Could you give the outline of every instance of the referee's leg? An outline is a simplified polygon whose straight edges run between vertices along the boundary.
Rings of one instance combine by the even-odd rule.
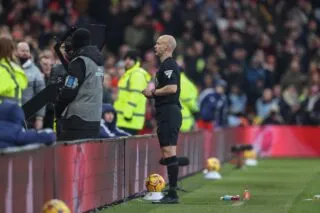
[[[176,145],[172,145],[174,146],[167,146],[161,147],[162,156],[162,160],[163,158],[165,162],[163,163],[167,166],[167,170],[169,182],[169,194],[173,196],[173,197],[177,197],[176,189],[177,187],[178,175],[179,169],[178,164],[178,160],[176,154]]]
[[[161,149],[162,159],[160,160],[160,164],[165,165],[167,168],[168,177],[169,181],[169,190],[167,195],[157,203],[164,203],[162,204],[171,203],[178,203],[178,197],[176,189],[177,187],[178,175],[179,169],[178,164],[178,160],[176,155],[177,145],[180,127],[181,125],[180,116],[177,116],[177,119],[174,119],[168,123],[159,123],[157,133],[160,144]]]

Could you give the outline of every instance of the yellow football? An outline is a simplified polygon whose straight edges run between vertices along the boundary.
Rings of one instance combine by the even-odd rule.
[[[43,208],[42,213],[71,213],[70,209],[68,207],[63,201],[57,199],[53,199],[44,204]]]
[[[255,150],[248,150],[244,151],[244,158],[247,159],[256,159],[257,158],[257,154]]]
[[[221,166],[220,163],[219,159],[215,158],[210,158],[207,160],[207,164],[206,167],[208,171],[219,171]]]
[[[152,174],[146,179],[145,184],[148,191],[149,192],[161,192],[164,188],[166,183],[162,176],[158,174]]]

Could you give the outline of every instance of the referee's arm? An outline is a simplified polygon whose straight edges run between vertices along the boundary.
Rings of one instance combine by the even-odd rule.
[[[174,94],[176,93],[178,88],[178,84],[179,78],[181,76],[178,76],[179,72],[172,71],[171,75],[164,75],[165,86],[164,86],[161,88],[156,89],[153,91],[153,95],[156,96],[164,96]]]
[[[172,94],[175,94],[177,91],[177,85],[167,85],[163,87],[158,89],[154,90],[153,94],[156,96],[164,96]]]

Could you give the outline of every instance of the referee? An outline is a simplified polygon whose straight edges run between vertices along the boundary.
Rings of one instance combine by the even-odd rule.
[[[169,181],[169,189],[168,194],[163,197],[158,203],[168,204],[171,203],[178,203],[178,196],[176,191],[178,175],[178,161],[176,155],[176,149],[180,127],[182,122],[181,107],[179,100],[180,90],[180,73],[179,68],[176,62],[172,57],[173,52],[176,47],[176,42],[173,36],[168,35],[164,35],[159,37],[156,43],[155,48],[156,55],[160,58],[161,63],[160,68],[156,75],[156,89],[152,90],[148,89],[143,90],[143,94],[148,98],[154,98],[155,102],[157,127],[157,135],[160,143],[162,158],[159,163],[167,166],[168,177]]]

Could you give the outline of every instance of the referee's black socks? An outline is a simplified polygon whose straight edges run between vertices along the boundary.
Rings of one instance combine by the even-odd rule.
[[[169,191],[175,191],[177,186],[178,174],[179,168],[178,164],[178,160],[176,156],[171,156],[173,157],[166,158],[164,159],[166,166],[167,164],[167,168],[169,183]]]

